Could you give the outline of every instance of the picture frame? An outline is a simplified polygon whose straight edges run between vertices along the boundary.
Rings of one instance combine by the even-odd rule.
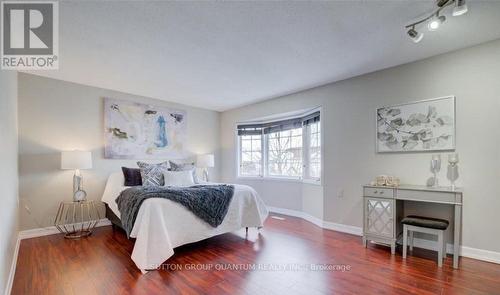
[[[169,107],[158,105],[153,105],[136,102],[105,97],[104,100],[104,157],[107,159],[134,159],[138,160],[149,159],[175,159],[182,158],[187,156],[186,144],[187,134],[187,111],[175,109]]]
[[[376,153],[382,153],[434,152],[437,151],[453,151],[456,147],[456,97],[452,95],[448,96],[380,107],[376,109],[375,115],[376,137]]]

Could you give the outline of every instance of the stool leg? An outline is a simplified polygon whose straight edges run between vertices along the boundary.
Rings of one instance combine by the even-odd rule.
[[[446,259],[447,253],[447,248],[446,239],[445,241],[443,237],[443,259]]]
[[[409,234],[409,240],[410,238],[409,245],[409,250],[412,251],[413,251],[414,239],[414,231],[410,231]]]
[[[443,259],[443,231],[439,231],[438,234],[438,267],[442,267]]]
[[[408,231],[407,226],[405,223],[403,226],[403,259],[406,259],[407,255],[407,244],[408,244],[407,240],[408,236],[407,238]]]

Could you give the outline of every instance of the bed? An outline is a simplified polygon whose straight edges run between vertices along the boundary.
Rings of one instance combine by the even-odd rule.
[[[215,228],[198,218],[190,211],[178,203],[167,199],[153,198],[145,200],[141,206],[129,237],[136,239],[131,257],[135,264],[143,273],[156,269],[170,257],[174,254],[174,248],[183,245],[203,240],[218,235],[238,230],[245,227],[262,227],[264,222],[268,215],[268,210],[254,189],[245,185],[234,184],[234,194],[229,206],[228,211],[221,224]],[[106,205],[106,217],[116,226],[121,227],[118,207],[115,201],[122,191],[128,188],[124,186],[124,178],[122,172],[117,172],[110,175],[106,185],[102,200]]]

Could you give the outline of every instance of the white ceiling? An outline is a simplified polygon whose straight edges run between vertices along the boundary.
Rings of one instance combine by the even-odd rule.
[[[422,43],[414,44],[406,36],[403,27],[416,17],[433,8],[433,1],[409,1],[255,2],[60,2],[60,69],[56,71],[37,71],[33,74],[221,111],[385,68],[421,59],[446,52],[500,38],[500,1],[468,1],[469,13],[460,17],[449,17],[441,29],[431,33],[426,31]]]

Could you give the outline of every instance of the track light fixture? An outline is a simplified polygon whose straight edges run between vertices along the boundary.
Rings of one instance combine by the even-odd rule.
[[[453,10],[452,15],[455,16],[459,16],[464,14],[467,13],[468,9],[467,5],[465,1],[466,0],[455,0],[456,4]]]
[[[412,40],[413,42],[417,43],[421,41],[424,35],[423,34],[416,31],[415,28],[411,28],[407,33]]]
[[[421,41],[423,37],[423,33],[417,32],[416,27],[422,24],[427,23],[428,31],[434,31],[438,29],[446,20],[445,16],[441,14],[442,10],[451,5],[455,3],[452,14],[454,16],[459,16],[467,13],[468,9],[466,4],[466,0],[436,0],[436,4],[437,8],[428,16],[418,21],[404,27],[408,30],[407,33],[410,38],[413,42],[417,43]]]

